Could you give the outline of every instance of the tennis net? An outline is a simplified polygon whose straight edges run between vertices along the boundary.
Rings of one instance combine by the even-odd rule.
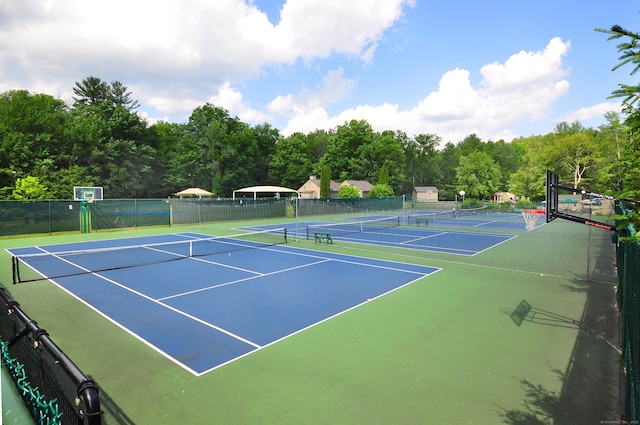
[[[314,233],[328,233],[332,235],[342,236],[350,234],[366,232],[375,232],[387,228],[398,227],[400,224],[400,216],[391,216],[389,217],[379,218],[370,220],[346,222],[344,223],[335,223],[312,225],[308,225],[306,229],[306,235],[308,240],[314,237]]]
[[[433,223],[441,220],[452,219],[455,214],[455,210],[444,210],[446,211],[427,212],[423,212],[411,213],[407,215],[407,225],[416,225]]]
[[[12,271],[14,284],[41,280],[67,277],[137,267],[189,258],[211,256],[287,243],[286,229],[280,229],[252,232],[233,235],[191,239],[182,241],[166,242],[149,244],[65,251],[50,251],[12,256]]]
[[[472,216],[480,214],[485,214],[489,212],[486,205],[481,207],[471,208],[462,208],[457,211],[457,215],[460,216]]]

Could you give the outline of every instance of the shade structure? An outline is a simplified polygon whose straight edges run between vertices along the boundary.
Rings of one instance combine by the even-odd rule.
[[[196,196],[200,197],[205,196],[210,196],[213,194],[212,193],[200,188],[189,188],[176,193],[174,194],[181,197],[186,196]]]
[[[271,193],[276,194],[289,193],[295,193],[299,195],[297,190],[284,187],[276,186],[253,186],[235,190],[233,193],[233,199],[237,198],[236,197],[236,193],[252,193],[254,199],[257,199],[257,193]]]

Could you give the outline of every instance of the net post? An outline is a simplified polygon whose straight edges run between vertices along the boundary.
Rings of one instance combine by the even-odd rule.
[[[20,282],[19,260],[19,258],[15,256],[12,256],[12,273],[13,283],[14,285]]]

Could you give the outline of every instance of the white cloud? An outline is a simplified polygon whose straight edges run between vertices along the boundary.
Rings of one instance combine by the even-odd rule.
[[[296,103],[291,95],[281,97],[272,103],[280,105],[279,109],[273,108],[271,112],[280,112],[288,108],[296,112],[284,130],[283,135],[295,131],[312,131],[318,128],[332,128],[352,119],[365,119],[377,130],[394,130],[401,129],[411,135],[423,133],[438,134],[446,142],[458,142],[473,132],[484,139],[497,140],[501,139],[510,140],[517,136],[509,127],[523,122],[534,122],[546,116],[551,105],[567,92],[570,83],[564,78],[567,73],[563,66],[563,58],[568,52],[570,44],[554,37],[542,51],[532,52],[518,52],[502,63],[494,63],[481,67],[480,72],[483,78],[478,87],[472,85],[469,70],[455,69],[445,73],[441,78],[438,90],[429,94],[411,109],[402,112],[396,104],[385,103],[377,106],[362,105],[345,110],[333,118],[316,104],[311,111],[289,106]]]
[[[332,103],[345,99],[352,93],[358,81],[344,77],[344,69],[340,68],[326,73],[323,79],[322,85],[312,89],[305,88],[299,93],[295,95],[290,95],[278,96],[271,102],[267,106],[271,112],[287,116],[300,115],[315,111]]]
[[[307,61],[338,54],[361,56],[363,60],[370,61],[376,44],[382,35],[401,15],[404,8],[414,6],[415,0],[362,0],[355,2],[316,0],[289,0],[282,6],[280,23],[276,26],[270,23],[267,16],[251,2],[240,0],[56,0],[5,0],[0,3],[0,90],[55,88],[55,92],[47,92],[58,97],[69,97],[74,83],[89,76],[97,76],[108,81],[117,80],[137,89],[136,95],[143,104],[151,104],[162,115],[183,114],[202,104],[226,82],[239,82],[258,75],[263,68],[272,65],[292,63],[301,58]]]
[[[281,20],[276,30],[280,39],[288,42],[284,49],[298,53],[295,55],[325,57],[335,53],[346,53],[359,56],[366,61],[370,61],[377,41],[381,38],[382,33],[394,23],[402,14],[404,6],[415,6],[415,0],[375,1],[355,1],[300,0],[286,2],[281,11]]]
[[[281,121],[284,133],[332,128],[351,119],[366,119],[376,130],[401,129],[410,134],[427,133],[438,134],[446,141],[458,141],[473,132],[486,139],[509,137],[521,122],[535,122],[547,117],[549,109],[569,88],[563,61],[570,48],[569,42],[554,37],[541,51],[521,51],[501,62],[489,63],[478,70],[454,69],[442,74],[437,91],[427,93],[412,107],[402,110],[392,99],[378,105],[360,104],[353,101],[358,90],[359,77],[351,76],[339,65],[331,64],[332,70],[324,71],[319,59],[346,55],[351,62],[355,57],[367,66],[375,61],[375,53],[387,30],[399,20],[406,9],[415,6],[415,0],[361,0],[355,3],[336,0],[287,0],[282,7],[279,23],[274,26],[251,0],[108,0],[24,0],[17,2],[0,0],[0,91],[23,88],[71,100],[73,83],[89,76],[97,76],[108,81],[119,80],[128,86],[146,110],[140,113],[178,121],[186,119],[195,107],[211,101],[246,122]],[[278,95],[266,106],[251,104],[239,89],[246,80],[260,78],[261,73],[292,65],[301,60],[324,74],[322,83]],[[337,112],[327,112],[350,101],[352,106]],[[600,113],[595,106],[575,114]],[[481,83],[473,84],[472,74],[478,72]]]
[[[230,83],[226,82],[218,89],[218,93],[210,98],[209,102],[214,105],[221,107],[229,111],[231,116],[236,116],[244,122],[255,124],[269,121],[270,117],[260,111],[251,108],[244,103],[242,93],[238,90],[230,86]]]
[[[580,121],[584,126],[584,123],[596,118],[601,118],[608,112],[612,111],[618,113],[622,113],[622,105],[618,102],[604,102],[592,106],[584,107],[570,113],[562,119],[563,121],[568,122]]]

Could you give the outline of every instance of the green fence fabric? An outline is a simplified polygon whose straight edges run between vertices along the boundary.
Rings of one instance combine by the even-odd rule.
[[[105,229],[156,226],[168,226],[171,224],[170,217],[170,205],[167,199],[134,199],[132,200],[107,200],[96,202],[89,204],[89,208],[91,215],[91,228],[96,231]]]
[[[285,218],[317,216],[336,214],[365,214],[373,212],[391,211],[400,212],[403,208],[403,197],[390,197],[385,198],[307,199],[283,198],[254,199],[250,198],[228,199],[173,198],[159,199],[110,199],[86,203],[80,201],[58,200],[30,201],[0,201],[0,237],[35,234],[50,234],[60,232],[92,232],[125,228],[183,225],[274,218]]]
[[[170,199],[172,224],[191,224],[208,223],[224,221],[245,220],[269,218],[284,218],[288,216],[287,211],[292,202],[287,199],[256,199],[241,198],[236,200],[224,199]]]
[[[623,367],[622,398],[624,418],[625,423],[640,423],[640,417],[640,242],[632,238],[622,238],[617,246],[618,290],[617,296],[618,306],[621,313],[620,318],[620,328],[622,344],[622,350],[621,363]],[[618,230],[626,236],[636,236],[636,230],[629,224],[625,229]],[[632,216],[632,212],[623,210],[619,205],[615,211],[620,215]]]
[[[636,242],[621,242],[618,251],[618,268],[620,281],[619,286],[619,299],[621,303],[621,325],[623,352],[622,359],[625,370],[624,378],[625,384],[624,408],[626,419],[631,423],[637,423],[640,419],[640,245]]]
[[[73,231],[79,230],[80,201],[54,201],[0,201],[0,236],[6,236]]]
[[[387,211],[401,211],[403,208],[403,197],[387,197],[385,198],[349,198],[327,199],[302,199],[298,200],[298,216],[310,216],[330,214],[348,214]]]

